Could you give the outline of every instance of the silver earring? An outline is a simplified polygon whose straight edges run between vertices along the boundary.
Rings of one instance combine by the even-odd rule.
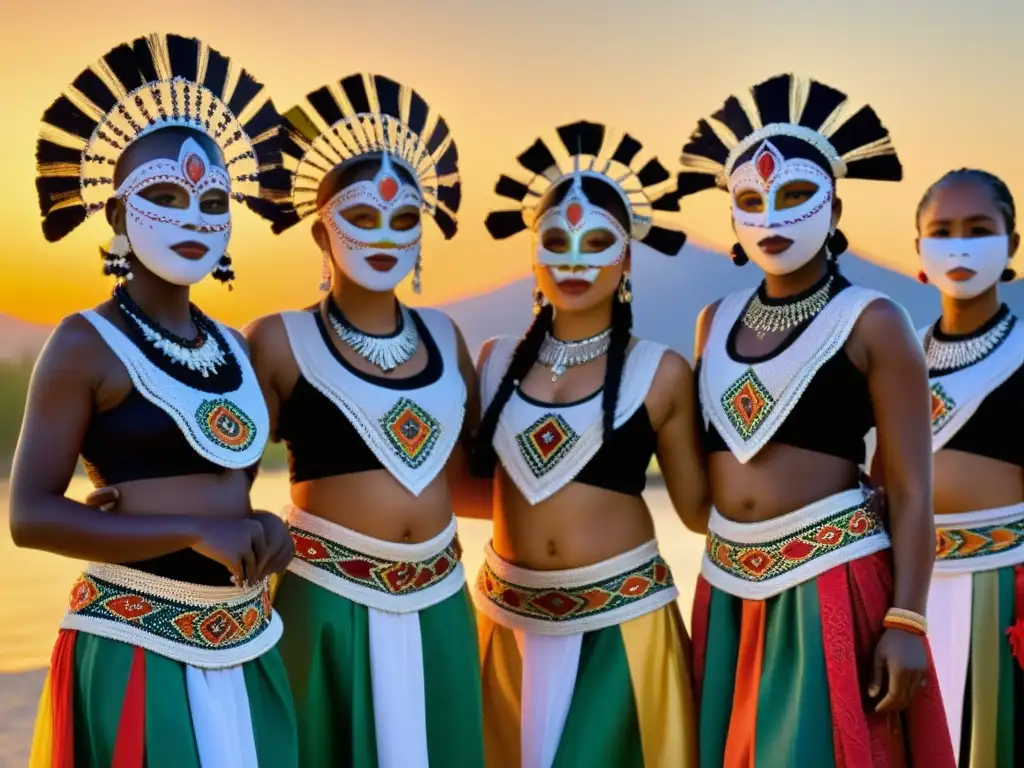
[[[617,297],[620,303],[627,304],[632,301],[632,289],[630,275],[628,271],[625,271],[618,287]]]
[[[130,252],[130,242],[125,234],[117,234],[113,236],[108,245],[107,252],[113,256],[124,257]]]
[[[328,252],[326,250],[322,252],[322,278],[319,288],[321,292],[325,292],[331,290],[331,278],[330,261]]]
[[[132,280],[134,276],[131,270],[131,265],[127,257],[131,251],[130,242],[125,234],[116,234],[110,241],[105,251],[102,248],[104,263],[104,274],[113,276],[120,281]]]
[[[414,293],[420,294],[422,289],[422,254],[419,254],[415,263],[412,285]]]

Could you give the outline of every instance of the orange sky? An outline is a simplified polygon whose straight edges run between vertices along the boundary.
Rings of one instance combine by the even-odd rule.
[[[41,111],[79,71],[115,44],[155,30],[197,35],[252,70],[268,86],[282,111],[323,82],[360,70],[376,71],[413,86],[446,116],[460,148],[464,193],[459,236],[447,243],[427,224],[423,304],[480,292],[527,273],[530,257],[527,236],[495,245],[481,223],[495,200],[492,185],[539,132],[584,117],[626,128],[675,171],[681,146],[698,118],[716,109],[725,96],[780,71],[798,70],[845,90],[855,102],[870,101],[891,130],[907,171],[903,184],[841,183],[845,230],[856,250],[913,273],[913,211],[924,188],[947,169],[973,164],[994,171],[1024,196],[1024,156],[1018,144],[1023,113],[1017,92],[1024,58],[1015,36],[1024,15],[1016,0],[789,0],[700,3],[657,0],[521,0],[515,4],[484,0],[393,0],[387,4],[291,0],[234,0],[218,4],[189,0],[170,3],[55,0],[4,11],[5,44],[0,50],[0,87],[4,114],[0,126],[0,211],[5,257],[0,265],[0,311],[46,323],[102,299],[109,290],[95,247],[110,237],[102,217],[95,218],[56,245],[47,244],[41,235],[34,189],[34,143]],[[318,294],[319,256],[304,225],[276,238],[262,221],[239,210],[231,248],[239,278],[232,293],[208,279],[196,292],[199,304],[226,322],[241,323],[257,315],[310,302]],[[726,197],[709,191],[685,202],[681,222],[694,238],[725,248],[732,242]]]

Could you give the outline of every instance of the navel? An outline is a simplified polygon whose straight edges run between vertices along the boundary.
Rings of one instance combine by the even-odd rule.
[[[552,557],[557,556],[558,553],[556,545],[554,541],[549,540],[547,543],[547,554]]]

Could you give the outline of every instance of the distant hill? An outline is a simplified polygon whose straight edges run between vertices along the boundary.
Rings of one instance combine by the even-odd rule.
[[[8,315],[0,314],[0,361],[17,362],[35,359],[53,329],[49,326],[27,322]]]

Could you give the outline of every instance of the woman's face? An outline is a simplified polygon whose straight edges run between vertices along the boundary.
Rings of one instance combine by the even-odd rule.
[[[225,254],[231,233],[230,196],[230,180],[219,153],[214,153],[186,134],[157,132],[140,140],[123,154],[115,174],[119,179],[112,219],[115,230],[127,236],[132,252],[147,270],[169,283],[185,286],[197,283],[209,274]]]
[[[542,212],[534,224],[535,242],[534,270],[538,286],[553,306],[563,312],[583,311],[609,301],[616,291],[629,258],[629,234],[618,220],[608,210],[589,202],[579,176],[561,202]]]
[[[977,179],[952,179],[938,186],[920,213],[918,224],[920,235],[917,246],[923,269],[929,280],[943,293],[952,297],[966,299],[980,295],[997,284],[1019,243],[1019,235],[1007,231],[1005,217],[987,184]]]

